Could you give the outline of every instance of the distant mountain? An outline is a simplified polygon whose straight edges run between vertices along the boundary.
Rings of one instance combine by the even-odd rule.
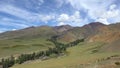
[[[47,39],[53,36],[57,36],[57,40],[61,42],[69,42],[73,41],[77,39],[85,38],[87,40],[85,41],[92,42],[99,41],[108,43],[113,42],[116,40],[120,39],[120,23],[115,24],[105,25],[99,22],[92,22],[92,23],[84,25],[85,26],[79,27],[73,27],[69,25],[56,26],[54,27],[47,26],[31,27],[19,30],[6,32],[0,34],[0,39],[25,39],[40,38]]]
[[[0,34],[0,39],[10,39],[19,38],[17,39],[21,38],[22,40],[22,38],[26,39],[30,38],[28,39],[37,38],[48,38],[56,34],[57,34],[55,30],[51,27],[47,26],[41,26],[39,27],[31,27],[20,30],[12,31],[7,32]]]
[[[6,39],[26,39],[39,38],[43,38],[43,39],[52,37],[53,36],[61,34],[63,32],[68,30],[72,28],[73,27],[68,25],[64,25],[62,26],[54,26],[56,27],[44,26],[34,27],[34,26],[27,28],[19,30],[14,31],[10,31],[6,32],[0,34],[0,38],[1,40]]]
[[[64,32],[73,28],[72,26],[68,25],[61,25],[63,26],[58,26],[52,27],[57,31],[55,32],[60,32],[58,33]]]
[[[113,24],[106,26],[104,26],[98,29],[98,31],[95,35],[90,38],[90,41],[100,41],[110,43],[119,39],[120,39],[120,29],[119,31],[120,27],[120,23],[116,23],[118,24]]]
[[[77,39],[84,38],[88,39],[89,37],[98,33],[99,28],[104,27],[102,26],[107,26],[99,22],[94,22],[89,24],[82,26],[84,27],[74,27],[71,29],[65,32],[63,32],[63,33],[59,38],[59,40],[64,42],[65,41],[70,42]]]

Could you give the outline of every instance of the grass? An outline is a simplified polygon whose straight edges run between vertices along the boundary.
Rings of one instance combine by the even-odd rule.
[[[81,43],[77,46],[69,48],[67,51],[67,55],[65,56],[60,57],[56,58],[54,58],[47,60],[43,61],[37,60],[30,62],[19,65],[16,65],[11,68],[81,68],[79,67],[84,68],[80,66],[82,66],[82,64],[86,64],[86,66],[92,63],[92,64],[96,64],[96,63],[98,59],[101,60],[113,55],[120,55],[120,53],[118,52],[110,52],[112,53],[108,52],[104,52],[100,51],[100,47],[104,46],[105,44],[103,43],[98,42],[94,43]],[[96,51],[93,53],[94,50],[98,50]]]
[[[54,45],[54,44],[50,42],[45,40],[46,39],[41,39],[37,38],[39,39],[24,40],[17,40],[19,39],[15,40],[17,39],[7,40],[0,40],[0,58],[9,56],[13,55],[17,55],[23,53],[27,53],[37,51],[44,50],[48,48],[49,47],[53,47]]]

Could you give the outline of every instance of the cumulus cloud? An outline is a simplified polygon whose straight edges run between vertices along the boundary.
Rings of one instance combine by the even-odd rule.
[[[107,11],[103,12],[103,14],[101,14],[99,18],[96,19],[96,21],[103,22],[105,24],[109,24],[114,22],[118,22],[116,19],[120,18],[119,16],[120,14],[120,10],[118,9],[116,9],[116,5],[115,4],[111,4],[113,5],[110,5],[109,10],[105,10]],[[120,20],[119,19],[119,21],[120,21]]]
[[[80,23],[81,21],[80,13],[81,12],[77,11],[72,15],[64,14],[62,14],[58,17],[57,22],[60,22],[57,24],[61,25],[70,24]],[[74,26],[74,25],[73,24],[73,26]]]
[[[99,21],[105,24],[109,24],[113,22],[116,22],[116,19],[120,18],[118,16],[120,15],[120,11],[117,4],[114,4],[114,1],[116,0],[68,0],[69,3],[76,9],[82,11],[82,10],[86,10],[88,12],[86,14],[88,15],[85,17],[88,17],[94,20],[95,21]],[[113,21],[110,20],[111,18],[112,20]]]
[[[45,15],[43,16],[42,14],[40,18],[42,22],[48,23],[49,20],[51,20],[55,19],[55,16],[53,15]]]
[[[100,22],[101,22],[107,25],[110,24],[107,20],[106,18],[100,18],[95,21]]]
[[[59,22],[58,25],[58,26],[65,25],[67,24],[63,22]]]
[[[66,22],[70,20],[70,18],[68,14],[61,14],[57,21],[62,22]]]

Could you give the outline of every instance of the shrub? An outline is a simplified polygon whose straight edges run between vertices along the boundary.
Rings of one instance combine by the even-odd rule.
[[[96,49],[91,52],[94,53],[95,53],[99,51],[97,50]]]
[[[120,62],[115,62],[116,65],[120,65]]]

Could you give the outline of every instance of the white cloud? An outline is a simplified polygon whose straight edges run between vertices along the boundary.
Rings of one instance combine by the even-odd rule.
[[[95,21],[100,22],[101,22],[107,25],[110,24],[107,20],[106,18],[100,18]]]
[[[77,11],[70,17],[70,21],[74,22],[75,23],[80,23],[81,21],[80,13],[81,12]]]
[[[70,18],[68,14],[61,14],[57,21],[61,22],[65,22],[69,21],[69,17]]]
[[[116,0],[66,0],[76,9],[82,11],[82,10],[86,10],[87,11],[87,15],[89,15],[85,17],[88,17],[94,20],[95,21],[99,21],[104,23],[105,24],[109,24],[115,22],[117,22],[119,20],[120,22],[120,16],[119,18],[120,14],[120,9],[119,9],[117,4],[114,4],[114,1]]]
[[[12,31],[16,31],[18,29],[12,29]]]
[[[80,12],[78,11],[77,11],[72,15],[64,14],[62,14],[58,17],[57,22],[59,22],[58,25],[60,25],[63,24],[61,25],[68,24],[72,24],[80,23],[82,21],[80,16]],[[75,25],[73,25],[73,26],[74,26]]]
[[[55,19],[55,16],[53,15],[48,15],[44,16],[40,15],[42,16],[40,17],[42,22],[48,23],[49,20]]]
[[[112,4],[110,7],[110,10],[112,10],[116,8],[118,6],[116,4]]]
[[[94,10],[98,9],[105,8],[111,4],[111,2],[112,4],[114,0],[68,0],[69,3],[75,8],[79,10],[81,10],[81,8],[83,8],[89,10]]]
[[[57,26],[66,25],[66,23],[62,22],[61,22],[57,24],[59,25]]]
[[[106,10],[105,13],[104,11],[102,15],[101,13],[101,17],[106,18],[110,18],[118,16],[120,14],[120,10],[116,9],[114,9],[115,7],[115,5],[111,5],[110,8],[110,10]],[[114,6],[114,7],[113,8],[113,6]]]
[[[25,21],[18,20],[14,20],[9,18],[3,17],[5,18],[1,18],[0,21],[1,21],[0,25],[5,26],[11,26],[15,28],[19,28],[17,27],[21,28],[25,28],[29,26]]]
[[[25,20],[29,22],[41,22],[41,21],[46,23],[46,22],[55,18],[53,15],[45,15],[31,12],[27,11],[23,9],[21,9],[11,5],[0,5],[0,9],[1,7],[0,11],[3,12],[10,14],[17,17]]]
[[[31,21],[34,22],[41,22],[48,23],[48,21],[50,21],[54,19],[55,19],[55,15],[51,14],[52,15],[46,15],[38,14],[34,16],[31,16],[31,18],[30,23]]]
[[[0,5],[0,9],[1,7],[0,11],[3,12],[10,14],[23,19],[29,20],[31,18],[32,14],[29,12],[25,10],[20,9],[16,7],[9,5]]]
[[[118,22],[116,19],[118,19],[118,17],[120,22],[120,17],[119,18],[120,15],[120,10],[115,8],[117,6],[113,4],[114,5],[112,5],[108,8],[111,10],[105,10],[107,11],[103,12],[103,15],[102,13],[98,19],[96,19],[96,21],[103,22],[105,24],[109,24],[115,22],[113,23]],[[109,23],[109,21],[110,21],[110,22]]]

